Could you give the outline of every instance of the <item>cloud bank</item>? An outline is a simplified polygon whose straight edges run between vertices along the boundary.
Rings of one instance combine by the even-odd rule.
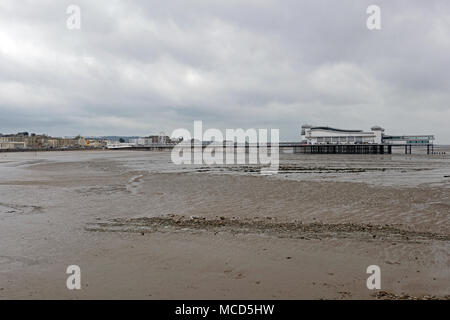
[[[282,140],[299,141],[301,123],[306,123],[347,128],[366,129],[377,123],[393,134],[435,133],[439,143],[450,143],[450,4],[447,0],[416,1],[412,0],[376,1],[381,10],[382,30],[372,32],[366,28],[366,9],[373,1],[329,0],[307,1],[272,0],[224,1],[120,1],[114,0],[28,1],[0,0],[0,132],[29,131],[54,135],[145,135],[166,132],[182,127],[191,129],[194,120],[203,120],[204,126],[219,128],[279,128]],[[81,30],[70,30],[66,28],[67,8],[71,3],[81,7]]]

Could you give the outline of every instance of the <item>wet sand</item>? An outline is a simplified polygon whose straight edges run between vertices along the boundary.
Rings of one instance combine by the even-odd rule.
[[[450,170],[449,156],[388,156],[324,157],[282,154],[280,175],[270,177],[258,175],[257,168],[244,166],[204,168],[171,166],[169,154],[156,152],[94,151],[14,154],[0,155],[0,299],[211,299],[349,299],[448,298],[450,278],[450,179],[444,177]],[[66,267],[73,264],[81,266],[82,290],[69,291],[66,287]],[[381,266],[382,290],[368,291],[366,267],[374,264]]]

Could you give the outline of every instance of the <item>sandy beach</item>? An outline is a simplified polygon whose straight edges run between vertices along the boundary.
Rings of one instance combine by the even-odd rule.
[[[173,165],[168,152],[118,151],[23,153],[0,154],[0,299],[351,299],[450,298],[450,157],[442,155],[310,155],[281,154],[279,175],[262,177],[256,169],[245,166],[219,167],[181,167]],[[66,289],[66,267],[77,264],[81,268],[82,290]],[[377,264],[381,268],[382,290],[368,290],[366,267]]]

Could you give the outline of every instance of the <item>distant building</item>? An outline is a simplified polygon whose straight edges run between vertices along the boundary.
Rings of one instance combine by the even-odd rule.
[[[382,144],[382,137],[384,129],[378,126],[371,127],[371,131],[364,132],[363,130],[353,130],[339,129],[328,127],[315,127],[307,125],[302,125],[301,138],[303,143],[312,145],[317,144]]]
[[[86,147],[91,148],[105,148],[107,144],[107,141],[102,139],[93,139],[89,138],[91,139],[85,139]]]
[[[432,135],[402,135],[398,136],[384,135],[383,138],[383,144],[402,145],[406,144],[411,145],[424,145],[433,144],[435,137]]]
[[[27,148],[27,144],[26,137],[28,136],[22,135],[3,135],[1,136],[0,137],[0,149],[4,150],[7,149],[23,149]]]
[[[80,136],[69,138],[62,137],[60,138],[50,137],[46,135],[38,135],[33,133],[29,134],[28,132],[21,132],[23,133],[4,135],[0,135],[0,149],[4,150],[7,149],[13,150],[18,149],[32,149],[30,150],[39,149],[68,149],[91,148],[98,148],[106,146],[106,141],[91,139],[86,139]]]
[[[25,149],[25,143],[23,142],[2,142],[0,137],[0,150],[17,149]]]
[[[374,126],[368,131],[358,130],[338,129],[325,126],[317,126],[303,125],[301,129],[301,140],[303,144],[311,145],[322,144],[394,144],[392,145],[399,144],[403,145],[406,144],[424,144],[422,145],[432,144],[435,139],[433,135],[403,135],[397,136],[384,134],[385,130],[379,126]]]
[[[147,146],[155,144],[168,144],[172,143],[172,142],[169,136],[162,135],[156,136],[158,135],[153,135],[151,136],[139,138],[129,140],[129,143],[135,146]]]

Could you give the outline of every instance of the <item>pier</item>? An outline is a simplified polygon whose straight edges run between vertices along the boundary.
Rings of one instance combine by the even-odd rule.
[[[337,144],[335,145],[302,145],[294,147],[294,153],[317,154],[392,154],[393,148],[404,148],[404,154],[412,154],[412,149],[419,147],[423,148],[426,147],[427,155],[434,154],[434,145],[432,144],[423,145],[417,144],[404,144],[400,145],[396,144],[361,144],[359,145]]]
[[[348,144],[344,145],[343,144],[339,145],[301,145],[294,148],[294,153],[324,154],[392,154],[392,145],[388,145],[380,144],[381,145],[373,144],[349,145]]]
[[[425,145],[421,144],[318,144],[310,145],[298,142],[281,142],[276,144],[267,143],[263,144],[240,144],[236,143],[232,144],[214,144],[204,143],[199,145],[193,144],[182,144],[178,146],[184,149],[207,148],[227,149],[231,148],[238,149],[244,149],[247,151],[251,148],[269,148],[278,146],[279,149],[288,148],[293,149],[293,153],[310,154],[379,154],[392,154],[392,150],[395,148],[404,148],[405,154],[412,154],[412,149],[419,147],[424,148],[426,146],[427,154],[434,154],[434,144],[429,144]],[[111,147],[108,149],[117,150],[130,150],[165,151],[173,149],[177,144],[150,144],[152,145],[134,146]]]

